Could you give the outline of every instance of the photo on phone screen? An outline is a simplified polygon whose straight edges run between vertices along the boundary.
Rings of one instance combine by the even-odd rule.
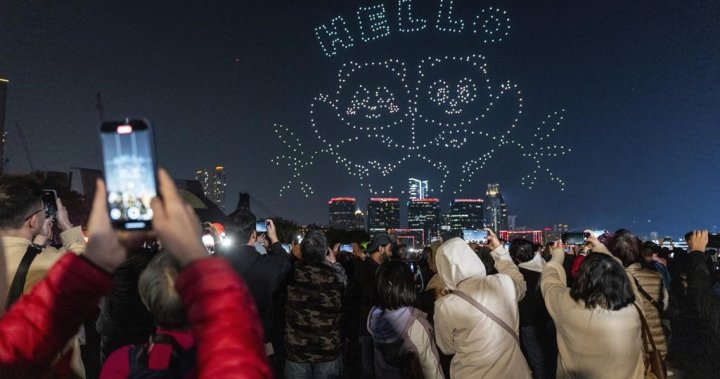
[[[51,218],[55,218],[57,214],[57,195],[55,190],[49,189],[44,189],[42,195],[42,199],[45,210],[46,217]]]
[[[101,130],[101,145],[102,149],[109,215],[114,227],[124,229],[150,229],[153,214],[149,203],[157,194],[156,163],[152,130],[148,122],[144,120],[126,120],[124,121],[103,123]]]
[[[353,251],[352,245],[350,244],[341,244],[339,250],[342,252],[348,252],[352,253]]]
[[[256,233],[266,233],[267,231],[267,225],[266,221],[257,221],[256,224]]]
[[[286,253],[290,254],[291,252],[291,248],[292,248],[290,244],[284,243],[283,242],[282,247]]]
[[[467,242],[471,242],[481,244],[487,244],[488,232],[485,230],[469,230],[465,229],[467,230],[463,230],[463,239]]]
[[[585,243],[585,236],[583,232],[567,232],[569,233],[564,233],[561,237],[562,241],[564,244],[573,245],[581,245]]]

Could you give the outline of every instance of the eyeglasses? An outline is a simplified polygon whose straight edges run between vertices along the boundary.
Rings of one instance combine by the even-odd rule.
[[[40,212],[44,212],[45,210],[45,208],[41,208],[43,209],[40,209],[36,211],[35,211],[25,218],[25,221],[29,220],[31,218],[36,214]]]

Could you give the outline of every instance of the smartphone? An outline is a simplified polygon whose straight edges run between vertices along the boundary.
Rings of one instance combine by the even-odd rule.
[[[585,239],[585,234],[582,232],[568,232],[562,234],[561,239],[564,244],[573,245],[581,245],[585,243],[586,237]]]
[[[468,242],[472,242],[480,244],[487,244],[488,234],[487,230],[471,230],[465,229],[467,230],[463,230],[463,239]]]
[[[43,189],[42,198],[44,208],[45,212],[47,218],[55,218],[57,215],[57,194],[55,190],[49,189]]]
[[[104,174],[107,191],[107,198],[109,214],[113,227],[128,230],[151,230],[153,214],[150,205],[150,201],[157,196],[157,167],[153,134],[149,121],[142,119],[126,119],[122,121],[104,122],[101,127],[101,145],[103,154]]]
[[[265,233],[268,231],[267,226],[267,222],[263,220],[264,221],[257,221],[256,224],[256,233]]]
[[[351,253],[353,252],[353,248],[351,244],[341,244],[339,248],[340,251],[343,252],[347,252]]]
[[[708,233],[708,242],[707,247],[714,248],[720,248],[720,234],[716,233]]]
[[[291,248],[292,248],[290,244],[284,243],[283,242],[282,247],[286,253],[290,254],[291,252]]]

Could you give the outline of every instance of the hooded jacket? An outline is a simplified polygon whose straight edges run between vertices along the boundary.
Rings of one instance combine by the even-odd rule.
[[[464,299],[451,294],[438,299],[435,304],[435,327],[438,347],[446,354],[455,354],[450,367],[451,378],[530,378],[530,371],[518,343],[506,330]],[[518,333],[519,325],[518,301],[522,299],[527,289],[523,277],[505,249],[501,245],[491,252],[498,274],[487,276],[483,264],[465,241],[459,238],[453,238],[441,245],[436,258],[438,274],[450,291],[460,290],[490,310]]]

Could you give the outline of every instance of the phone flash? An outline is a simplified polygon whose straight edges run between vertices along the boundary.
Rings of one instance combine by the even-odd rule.
[[[131,125],[130,125],[124,124],[126,125],[119,125],[117,128],[117,133],[120,134],[127,134],[132,133],[133,129]]]

